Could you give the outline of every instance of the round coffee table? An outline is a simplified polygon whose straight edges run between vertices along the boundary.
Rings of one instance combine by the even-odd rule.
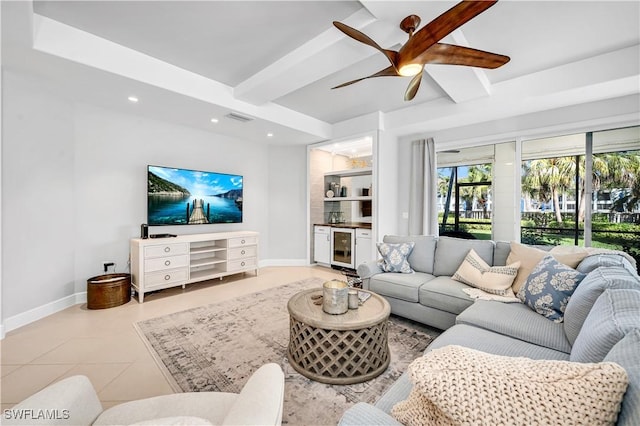
[[[323,294],[322,288],[316,288],[295,294],[288,302],[288,309],[290,316],[290,339],[288,353],[289,362],[299,373],[315,381],[331,384],[351,384],[369,380],[381,374],[389,366],[390,358],[388,343],[388,320],[390,313],[389,303],[382,297],[370,291],[371,297],[357,309],[349,310],[345,314],[335,315],[325,313],[322,309],[322,305],[315,305],[310,296]]]

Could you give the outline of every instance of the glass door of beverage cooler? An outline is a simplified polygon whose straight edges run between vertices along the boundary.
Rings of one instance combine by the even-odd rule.
[[[354,251],[355,245],[355,234],[354,229],[338,228],[331,228],[331,264],[334,265],[355,269],[355,255]]]

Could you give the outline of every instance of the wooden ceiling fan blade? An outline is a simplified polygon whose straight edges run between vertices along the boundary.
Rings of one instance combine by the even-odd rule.
[[[482,68],[493,69],[497,68],[509,62],[510,58],[507,56],[466,47],[441,43],[437,43],[416,58],[416,62],[422,63],[470,66]]]
[[[497,3],[497,0],[489,1],[479,0],[481,1],[462,1],[436,18],[414,34],[404,46],[399,50],[399,67],[403,64],[410,63],[421,54],[456,29]]]
[[[365,34],[347,25],[337,21],[333,21],[333,25],[338,29],[348,36],[362,43],[370,46],[378,50],[384,54],[395,68],[397,67],[398,52],[389,49],[385,49],[378,45],[375,41]]]
[[[366,79],[371,78],[389,76],[400,76],[396,71],[393,66],[389,66],[391,67],[386,68],[371,75],[350,81],[339,85],[332,88],[333,89],[341,88],[358,82]]]
[[[405,101],[409,101],[413,99],[417,93],[420,86],[420,84],[422,80],[422,69],[419,73],[414,76],[409,84],[405,93],[404,98]]]

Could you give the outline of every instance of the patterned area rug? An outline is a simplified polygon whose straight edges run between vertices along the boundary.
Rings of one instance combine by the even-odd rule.
[[[147,345],[176,392],[207,391],[239,392],[252,373],[263,364],[273,361],[281,366],[285,374],[285,389],[283,423],[293,425],[326,424],[335,425],[346,409],[358,402],[374,402],[406,369],[408,364],[422,353],[435,336],[434,330],[392,315],[389,327],[390,365],[383,374],[367,382],[350,385],[328,385],[312,381],[299,374],[288,364],[287,353],[289,334],[289,320],[287,305],[289,298],[299,291],[322,286],[323,279],[311,278],[219,303],[183,311],[136,323],[135,327]]]

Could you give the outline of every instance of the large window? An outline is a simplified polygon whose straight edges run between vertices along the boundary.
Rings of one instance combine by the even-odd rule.
[[[626,251],[640,263],[640,127],[629,128],[526,141],[522,143],[521,218],[521,241],[530,244],[562,244],[588,246]]]
[[[478,147],[468,149],[444,152],[438,154],[438,163],[444,165],[438,169],[438,200],[440,235],[448,235],[481,239],[492,239],[492,162],[488,161],[493,159],[493,147]]]

